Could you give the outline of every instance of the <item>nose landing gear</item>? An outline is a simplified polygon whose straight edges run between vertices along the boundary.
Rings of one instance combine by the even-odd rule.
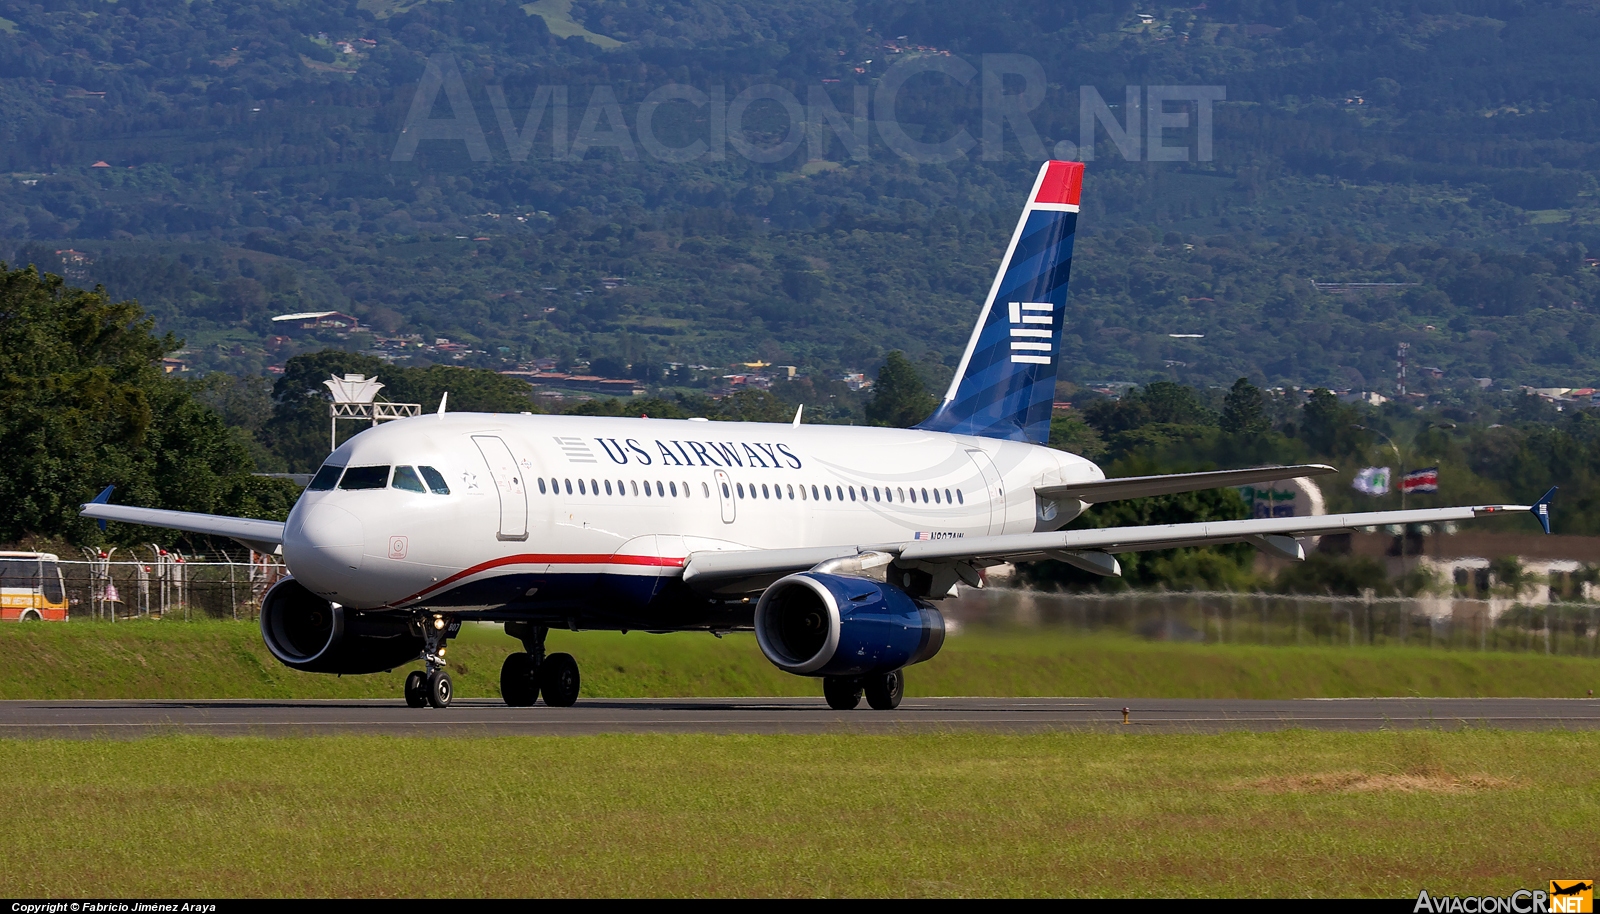
[[[560,653],[545,656],[545,643],[548,627],[527,622],[513,621],[505,623],[506,633],[523,641],[525,652],[508,655],[502,667],[501,676],[501,695],[509,707],[531,707],[541,695],[549,707],[569,707],[576,703],[580,690],[581,678],[577,663],[570,654]]]
[[[413,617],[413,626],[419,630],[425,645],[421,656],[426,670],[411,672],[406,679],[404,691],[407,706],[414,708],[429,706],[439,710],[448,707],[453,697],[453,683],[445,668],[446,641],[460,631],[460,620],[439,613],[420,613]]]

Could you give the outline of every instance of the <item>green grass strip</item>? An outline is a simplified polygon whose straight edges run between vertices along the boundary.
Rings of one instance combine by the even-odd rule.
[[[1417,893],[1505,893],[1556,878],[1591,878],[1600,864],[1600,733],[1469,731],[1344,734],[1293,731],[1272,734],[1156,735],[677,736],[235,739],[168,737],[128,741],[0,741],[7,788],[0,796],[0,892],[14,897],[148,896],[531,896],[564,895],[948,896],[952,895],[1409,897]]]
[[[937,658],[908,670],[908,695],[1278,698],[1391,696],[1486,697],[1578,697],[1600,686],[1600,660],[1545,655],[1399,648],[1275,647],[1148,642],[1123,636],[1086,636],[1037,631],[1006,633],[970,629],[949,639]],[[399,698],[406,667],[387,674],[339,677],[300,673],[282,666],[267,651],[254,624],[226,622],[133,622],[0,625],[0,647],[13,661],[0,666],[0,697],[15,699],[88,698]],[[705,697],[821,695],[818,681],[782,674],[762,657],[752,635],[738,633],[719,640],[705,634],[579,633],[552,632],[548,649],[573,653],[581,664],[584,695],[595,697]],[[459,697],[498,697],[498,671],[506,654],[521,648],[495,626],[468,625],[447,654]]]

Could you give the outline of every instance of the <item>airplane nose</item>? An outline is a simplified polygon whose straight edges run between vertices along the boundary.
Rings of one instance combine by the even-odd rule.
[[[304,512],[298,512],[286,533],[284,546],[285,558],[296,576],[309,581],[324,577],[342,581],[360,568],[365,540],[363,523],[356,516],[338,506],[319,504],[308,506]]]

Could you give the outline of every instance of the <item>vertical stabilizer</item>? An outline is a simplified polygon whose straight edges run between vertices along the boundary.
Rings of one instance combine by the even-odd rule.
[[[951,386],[934,414],[916,427],[929,430],[1044,443],[1048,435],[1084,164],[1050,160],[1041,168]]]

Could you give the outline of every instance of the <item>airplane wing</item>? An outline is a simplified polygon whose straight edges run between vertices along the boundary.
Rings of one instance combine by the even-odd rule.
[[[108,487],[92,501],[81,506],[80,515],[102,521],[115,521],[230,538],[255,551],[270,554],[275,553],[282,544],[284,522],[108,504],[112,487]]]
[[[1313,464],[1307,465],[1273,466],[1208,472],[1094,480],[1035,489],[1039,496],[1048,499],[1075,498],[1087,504],[1092,504],[1124,499],[1170,494],[1275,481],[1292,478],[1319,476],[1336,473],[1336,467]]]
[[[1294,560],[1304,559],[1303,549],[1293,537],[1349,531],[1370,526],[1449,522],[1510,513],[1532,513],[1548,534],[1550,500],[1557,489],[1553,488],[1531,506],[1497,505],[1121,527],[799,549],[757,550],[694,553],[687,558],[683,580],[697,590],[721,593],[754,592],[784,575],[813,568],[822,563],[873,553],[890,556],[897,565],[942,574],[950,583],[931,592],[942,593],[959,580],[976,582],[975,568],[1004,562],[1057,559],[1105,576],[1121,574],[1113,554],[1190,546],[1203,546],[1247,542],[1273,555]]]

